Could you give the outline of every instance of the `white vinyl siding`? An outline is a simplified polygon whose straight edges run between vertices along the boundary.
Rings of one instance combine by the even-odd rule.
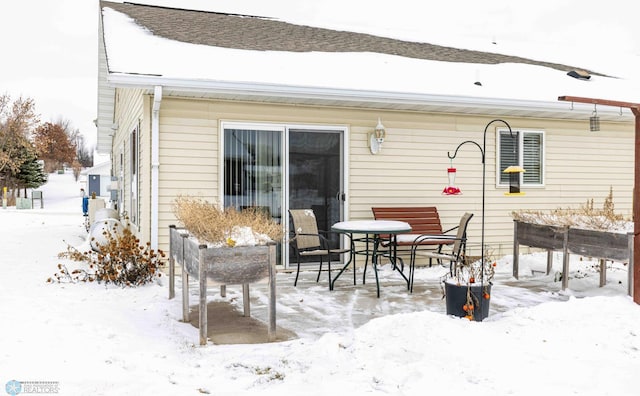
[[[115,123],[118,128],[114,130],[113,143],[114,151],[113,162],[113,171],[118,180],[118,199],[117,206],[121,216],[127,215],[129,221],[136,225],[135,229],[140,231],[140,190],[141,180],[147,176],[140,173],[141,167],[140,151],[142,147],[140,133],[143,116],[143,98],[141,90],[134,90],[118,89],[116,97],[117,110],[115,114]],[[135,135],[135,145],[133,140]]]
[[[108,72],[107,57],[104,46],[104,40],[98,39],[98,72],[97,76],[98,80],[97,113],[96,123],[97,131],[96,151],[101,154],[105,154],[110,153],[113,148],[112,143],[112,136],[114,132],[115,96],[115,88],[109,85],[107,81]],[[99,31],[103,32],[102,23],[102,13],[99,13]]]
[[[160,109],[159,248],[168,249],[168,226],[177,223],[171,208],[177,195],[192,195],[215,201],[222,197],[220,171],[222,147],[218,129],[223,122],[270,124],[289,124],[314,126],[345,125],[349,156],[347,160],[347,220],[372,219],[371,206],[437,206],[444,229],[455,226],[465,211],[476,214],[469,225],[469,239],[473,251],[479,243],[482,184],[481,152],[471,144],[461,148],[453,164],[457,169],[456,185],[462,189],[463,195],[452,197],[440,194],[447,183],[448,152],[452,153],[461,141],[472,140],[482,144],[482,131],[491,118],[482,116],[306,106],[174,98],[166,95]],[[542,187],[533,188],[531,184],[523,184],[524,197],[509,197],[504,195],[506,188],[498,183],[500,127],[488,129],[486,145],[486,242],[496,256],[511,254],[513,226],[511,212],[524,209],[545,210],[580,206],[588,199],[595,199],[595,205],[600,205],[613,186],[615,211],[630,217],[633,185],[633,122],[603,122],[599,133],[589,132],[582,121],[512,118],[506,119],[515,131],[542,132]],[[142,238],[148,238],[149,197],[149,125],[151,100],[146,99],[144,113],[136,111],[132,113],[142,117],[140,143],[141,176],[140,214]],[[380,154],[372,155],[368,147],[368,136],[376,126],[378,117],[386,127],[387,135]],[[134,95],[120,102],[118,114],[143,103]],[[128,135],[134,125],[134,117],[119,117],[121,133]],[[116,159],[124,137],[119,136],[114,142]],[[125,184],[128,193],[130,182]]]

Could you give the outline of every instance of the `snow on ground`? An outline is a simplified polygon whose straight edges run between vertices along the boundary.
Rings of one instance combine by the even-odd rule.
[[[637,395],[640,391],[635,380],[640,362],[640,308],[626,294],[627,269],[623,263],[609,263],[607,286],[599,289],[596,262],[572,256],[569,290],[562,291],[556,278],[562,261],[556,253],[553,273],[544,276],[546,254],[532,254],[521,257],[521,278],[516,281],[511,275],[511,257],[498,259],[498,270],[492,294],[490,317],[479,323],[446,316],[438,279],[444,269],[435,267],[418,269],[414,293],[409,295],[396,274],[388,266],[381,268],[382,296],[376,300],[374,283],[351,285],[348,278],[339,280],[331,293],[325,283],[315,284],[315,272],[304,273],[296,289],[291,274],[278,273],[278,325],[296,332],[299,338],[281,343],[242,345],[198,345],[197,328],[181,322],[181,298],[168,300],[168,282],[130,289],[94,284],[48,284],[45,280],[56,272],[57,254],[65,249],[65,241],[76,247],[84,242],[80,194],[71,174],[52,174],[44,190],[44,209],[18,210],[12,207],[0,210],[0,316],[3,325],[0,340],[0,385],[11,385],[13,381],[54,381],[61,395],[271,395],[382,394],[405,395],[432,394],[457,395],[472,391],[474,395]],[[266,318],[266,287],[252,288],[252,314],[258,318]],[[241,309],[241,290],[229,286],[226,299],[212,292],[209,300],[227,300]]]

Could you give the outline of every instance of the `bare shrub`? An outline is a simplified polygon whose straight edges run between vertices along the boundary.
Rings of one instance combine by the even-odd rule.
[[[284,234],[282,225],[274,221],[268,213],[258,208],[250,208],[240,211],[232,207],[228,207],[223,210],[218,206],[203,199],[198,198],[181,196],[176,199],[173,206],[173,212],[178,220],[190,233],[201,241],[216,244],[224,244],[231,235],[235,227],[248,227],[255,233],[264,234],[273,241],[279,241]]]
[[[92,250],[82,252],[67,244],[67,251],[59,253],[58,257],[86,263],[88,267],[84,269],[75,269],[70,272],[64,264],[58,264],[59,272],[55,273],[53,277],[48,279],[48,282],[69,283],[85,282],[112,283],[116,285],[132,287],[146,284],[161,276],[160,268],[164,265],[164,253],[161,249],[153,250],[149,241],[142,246],[128,225],[119,233],[115,228],[111,230],[107,229],[103,233],[106,239],[106,243],[96,243],[98,251]]]

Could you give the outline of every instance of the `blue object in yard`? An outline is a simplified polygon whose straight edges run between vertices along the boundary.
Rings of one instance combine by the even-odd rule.
[[[83,197],[82,204],[83,215],[87,215],[88,214],[89,198],[90,197]]]

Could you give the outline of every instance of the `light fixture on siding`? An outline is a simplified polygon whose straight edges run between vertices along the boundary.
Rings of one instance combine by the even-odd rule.
[[[591,132],[595,132],[600,131],[600,122],[599,117],[597,114],[597,109],[595,103],[594,106],[594,110],[591,117],[590,118],[590,130]]]
[[[506,195],[524,195],[524,192],[521,192],[520,187],[520,174],[526,172],[522,167],[518,166],[509,166],[502,172],[509,174],[509,192],[503,193]]]
[[[369,142],[370,150],[372,154],[376,154],[380,152],[386,136],[386,131],[384,126],[381,122],[380,118],[378,118],[378,122],[375,128],[373,133],[370,134],[369,138]]]
[[[447,169],[448,177],[448,185],[443,189],[442,194],[447,195],[457,195],[461,194],[461,190],[457,187],[455,185],[456,168],[455,168],[451,166]]]

